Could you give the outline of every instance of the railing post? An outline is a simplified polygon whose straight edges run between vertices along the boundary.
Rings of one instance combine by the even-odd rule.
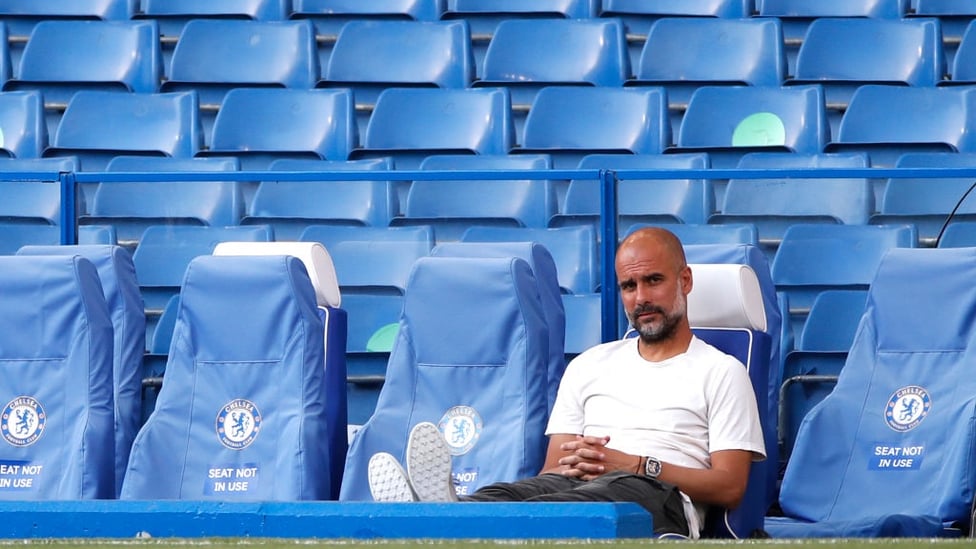
[[[76,182],[74,172],[61,172],[59,175],[59,181],[61,197],[60,226],[60,243],[63,245],[70,245],[77,244],[77,209]]]
[[[599,180],[601,193],[600,222],[601,248],[601,289],[602,341],[607,342],[618,338],[618,316],[617,295],[614,272],[615,253],[617,240],[617,200],[616,187],[617,179],[614,171],[605,169],[599,171]]]

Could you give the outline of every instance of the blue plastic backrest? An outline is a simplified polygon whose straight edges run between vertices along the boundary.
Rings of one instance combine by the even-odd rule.
[[[849,351],[864,309],[868,290],[826,290],[818,294],[811,306],[809,315],[804,323],[802,332],[797,340],[797,349],[805,351]]]
[[[955,54],[950,72],[951,82],[963,82],[967,83],[976,80],[976,71],[973,70],[973,60],[976,53],[976,32],[973,31],[974,26],[972,20],[966,26]],[[973,8],[967,4],[966,4],[971,10]]]
[[[760,15],[790,18],[808,18],[831,17],[843,18],[860,17],[899,19],[908,13],[909,0],[824,0],[817,2],[808,2],[804,0],[763,0],[757,3]]]
[[[158,27],[154,21],[65,21],[54,20],[37,23],[21,55],[18,76],[6,84],[3,89],[44,89],[47,103],[57,100],[66,101],[74,90],[81,89],[105,89],[141,93],[153,93],[158,91],[163,70]],[[58,87],[67,91],[57,92]]]
[[[302,155],[308,158],[335,160],[345,160],[351,151],[358,146],[359,140],[352,95],[349,90],[297,90],[238,88],[229,91],[223,101],[214,122],[212,144],[207,154],[234,154],[273,153]]]
[[[657,20],[650,28],[644,44],[635,77],[636,81],[681,83],[692,82],[734,83],[759,86],[780,86],[787,76],[782,30],[779,21],[774,19],[736,19],[668,17]]]
[[[292,16],[310,17],[317,16],[330,16],[347,15],[356,17],[377,16],[388,18],[399,18],[423,21],[434,21],[438,19],[444,8],[444,0],[373,0],[369,2],[363,2],[359,0],[293,0]]]
[[[755,224],[751,223],[697,224],[668,223],[666,224],[638,223],[631,226],[620,233],[625,237],[635,231],[647,226],[659,226],[665,228],[675,234],[684,245],[716,244],[742,244],[759,245],[758,234]]]
[[[70,246],[26,246],[17,251],[17,255],[79,255],[90,260],[96,268],[107,304],[114,332],[113,377],[115,412],[115,488],[117,496],[120,489],[132,442],[140,426],[142,418],[142,362],[145,345],[145,316],[131,253],[120,246],[104,245]]]
[[[889,179],[886,184],[882,202],[879,209],[881,214],[923,215],[932,214],[947,216],[958,205],[957,214],[969,214],[976,213],[976,201],[968,199],[961,200],[974,181],[971,177],[944,177],[932,178],[901,177]],[[905,153],[898,160],[895,166],[907,168],[972,167],[976,161],[976,153]]]
[[[870,215],[875,209],[873,183],[867,178],[808,179],[791,177],[766,179],[730,179],[727,185],[722,213],[730,215],[794,216],[798,218],[809,216],[833,217],[838,223],[851,224],[866,224]],[[743,169],[845,167],[858,168],[868,167],[867,158],[860,154],[840,154],[836,155],[808,154],[753,153],[743,156],[737,166]]]
[[[798,51],[794,79],[803,82],[838,82],[842,81],[892,83],[916,86],[934,86],[943,79],[946,68],[942,45],[942,35],[938,19],[913,18],[896,20],[861,18],[820,18],[811,23]]]
[[[710,180],[700,179],[638,179],[624,175],[617,185],[619,196],[627,198],[618,204],[618,216],[632,218],[659,216],[672,218],[676,221],[691,224],[703,224],[714,208],[714,193]],[[700,153],[667,155],[610,155],[600,154],[588,155],[580,160],[579,169],[654,170],[704,169],[709,167],[708,154]],[[599,181],[582,179],[570,181],[563,210],[563,214],[598,214],[600,209]]]
[[[392,88],[383,91],[378,98],[367,127],[363,147],[372,151],[427,150],[434,152],[455,151],[477,154],[507,154],[514,145],[514,127],[511,110],[511,100],[507,90],[498,88],[480,89],[426,89]]]
[[[870,290],[863,319],[834,390],[804,418],[782,483],[780,502],[784,513],[795,520],[836,525],[832,535],[845,537],[845,525],[863,518],[879,526],[884,516],[929,516],[945,525],[968,522],[976,479],[971,460],[976,442],[973,430],[973,406],[976,378],[972,377],[974,325],[976,258],[975,249],[896,249],[891,250],[883,259]],[[919,284],[937,278],[939,284]]]
[[[60,17],[84,17],[107,20],[123,20],[130,19],[138,0],[51,0],[41,3],[30,0],[6,0],[0,7],[0,15],[7,16],[28,16],[49,18]]]
[[[48,135],[42,95],[38,92],[32,91],[12,91],[0,93],[0,128],[3,138],[0,142],[0,153],[15,158],[39,158],[48,145]]]
[[[832,143],[825,148],[829,152],[836,145],[843,146],[904,144],[909,145],[935,145],[946,151],[976,152],[976,136],[968,129],[976,126],[976,96],[967,88],[908,87],[876,85],[861,85],[855,92],[841,121],[838,134]]]
[[[537,474],[544,460],[547,390],[548,332],[537,283],[527,262],[517,258],[483,258],[429,257],[418,260],[409,278],[398,335],[391,352],[385,380],[373,415],[352,440],[347,458],[340,500],[371,500],[366,473],[367,460],[377,451],[387,451],[402,461],[410,428],[422,420],[440,424],[442,432],[454,434],[454,425],[471,425],[466,437],[451,437],[453,467],[461,492],[468,493],[489,482],[512,480]],[[478,322],[458,322],[456,315],[445,313],[455,309],[460,300],[480,313]]]
[[[696,90],[692,96],[680,126],[677,141],[677,148],[685,149],[731,148],[735,146],[734,137],[738,128],[751,117],[771,115],[779,119],[784,133],[782,141],[766,128],[758,128],[747,140],[752,147],[770,147],[805,153],[820,153],[830,136],[823,90],[817,86],[801,86],[784,88],[766,87],[705,86]]]
[[[184,16],[188,19],[211,17],[242,17],[262,21],[271,21],[287,19],[288,13],[288,3],[282,0],[210,0],[206,2],[198,2],[194,0],[140,0],[141,13],[143,17],[162,18],[177,16]]]
[[[3,443],[0,447],[0,460],[6,467],[0,478],[0,500],[68,500],[113,498],[115,494],[113,383],[113,327],[97,270],[91,261],[80,256],[20,256],[0,257],[0,334],[0,358],[4,367],[0,382],[0,404],[3,408]]]
[[[11,77],[13,73],[13,61],[10,53],[9,38],[9,31],[5,24],[0,26],[0,86],[6,83]]]
[[[703,16],[729,18],[739,18],[751,16],[752,0],[693,0],[673,3],[667,2],[648,2],[644,0],[604,0],[602,13],[606,15],[623,14],[638,14],[664,16]]]
[[[671,127],[668,115],[666,94],[662,88],[651,87],[647,88],[574,87],[551,86],[539,91],[525,121],[522,149],[535,151],[566,150],[587,150],[593,152],[623,152],[635,154],[654,154],[662,152],[671,142]]]
[[[536,84],[585,84],[597,86],[621,86],[632,74],[623,24],[618,19],[524,19],[514,18],[501,21],[495,30],[485,54],[482,81],[489,85],[500,83],[507,85]]]
[[[200,120],[198,95],[194,92],[147,94],[128,94],[100,91],[79,91],[73,96],[66,109],[49,148],[45,152],[45,156],[61,156],[72,154],[79,156],[83,170],[91,171],[105,166],[90,165],[86,161],[92,153],[129,154],[152,154],[160,156],[191,157],[202,148],[203,134]],[[91,164],[100,163],[94,159]]]
[[[60,209],[61,199],[59,186],[53,179],[49,182],[29,181],[2,181],[0,185],[4,198],[0,203],[0,217],[31,223],[60,225]],[[74,157],[52,158],[28,158],[24,159],[0,157],[0,170],[7,172],[63,172],[76,171],[78,163]]]
[[[348,241],[407,241],[417,241],[425,243],[428,249],[432,249],[434,245],[433,229],[428,226],[380,227],[333,225],[310,225],[302,231],[299,240],[306,242],[319,242],[330,252],[338,243]]]
[[[446,12],[458,14],[460,16],[484,13],[519,14],[518,17],[536,15],[543,17],[562,17],[568,19],[582,19],[594,17],[597,0],[494,0],[488,3],[481,0],[447,0]]]
[[[192,261],[185,277],[163,385],[154,410],[135,439],[120,498],[125,499],[163,499],[276,501],[329,499],[330,489],[330,449],[334,436],[327,427],[329,404],[338,388],[326,385],[325,334],[332,319],[317,309],[315,291],[301,260],[290,256],[203,256]]]
[[[559,384],[566,367],[564,351],[565,345],[565,328],[566,322],[557,273],[557,268],[552,255],[546,247],[541,244],[533,242],[507,242],[479,243],[478,242],[456,242],[437,245],[430,254],[435,257],[516,257],[528,261],[536,280],[549,335],[548,381],[548,410],[552,410]]]
[[[428,241],[369,241],[358,240],[339,242],[328,250],[334,262],[340,287],[345,291],[351,290],[363,293],[375,292],[401,294],[405,292],[410,272],[417,260],[430,254],[432,247]]]
[[[329,58],[328,66],[324,68],[323,80],[330,86],[354,86],[368,83],[415,85],[427,85],[445,88],[465,88],[473,81],[475,71],[469,27],[464,21],[421,22],[417,21],[355,20],[343,25]]]

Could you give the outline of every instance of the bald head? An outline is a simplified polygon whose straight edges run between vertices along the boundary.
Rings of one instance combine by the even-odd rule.
[[[616,256],[618,266],[620,261],[633,256],[638,251],[644,252],[651,251],[660,255],[660,259],[672,265],[676,273],[687,265],[683,247],[679,239],[671,232],[665,229],[657,227],[646,227],[633,232],[625,238],[618,248]]]

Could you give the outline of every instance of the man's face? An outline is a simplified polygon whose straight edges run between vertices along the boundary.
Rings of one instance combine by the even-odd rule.
[[[690,278],[686,278],[687,268],[677,272],[675,266],[665,259],[665,255],[655,248],[642,247],[625,250],[618,256],[616,267],[622,302],[629,322],[638,332],[645,343],[652,343],[668,339],[673,336],[678,325],[686,317],[687,305],[685,286]]]

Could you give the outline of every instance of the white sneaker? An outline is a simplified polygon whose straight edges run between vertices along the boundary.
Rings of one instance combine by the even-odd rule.
[[[375,502],[407,502],[418,501],[417,495],[412,488],[407,474],[395,457],[388,453],[380,452],[373,455],[368,462],[368,480],[370,491]]]
[[[452,458],[449,446],[437,426],[428,422],[418,423],[411,431],[407,443],[406,462],[410,483],[421,502],[451,502],[458,501],[452,478]]]

